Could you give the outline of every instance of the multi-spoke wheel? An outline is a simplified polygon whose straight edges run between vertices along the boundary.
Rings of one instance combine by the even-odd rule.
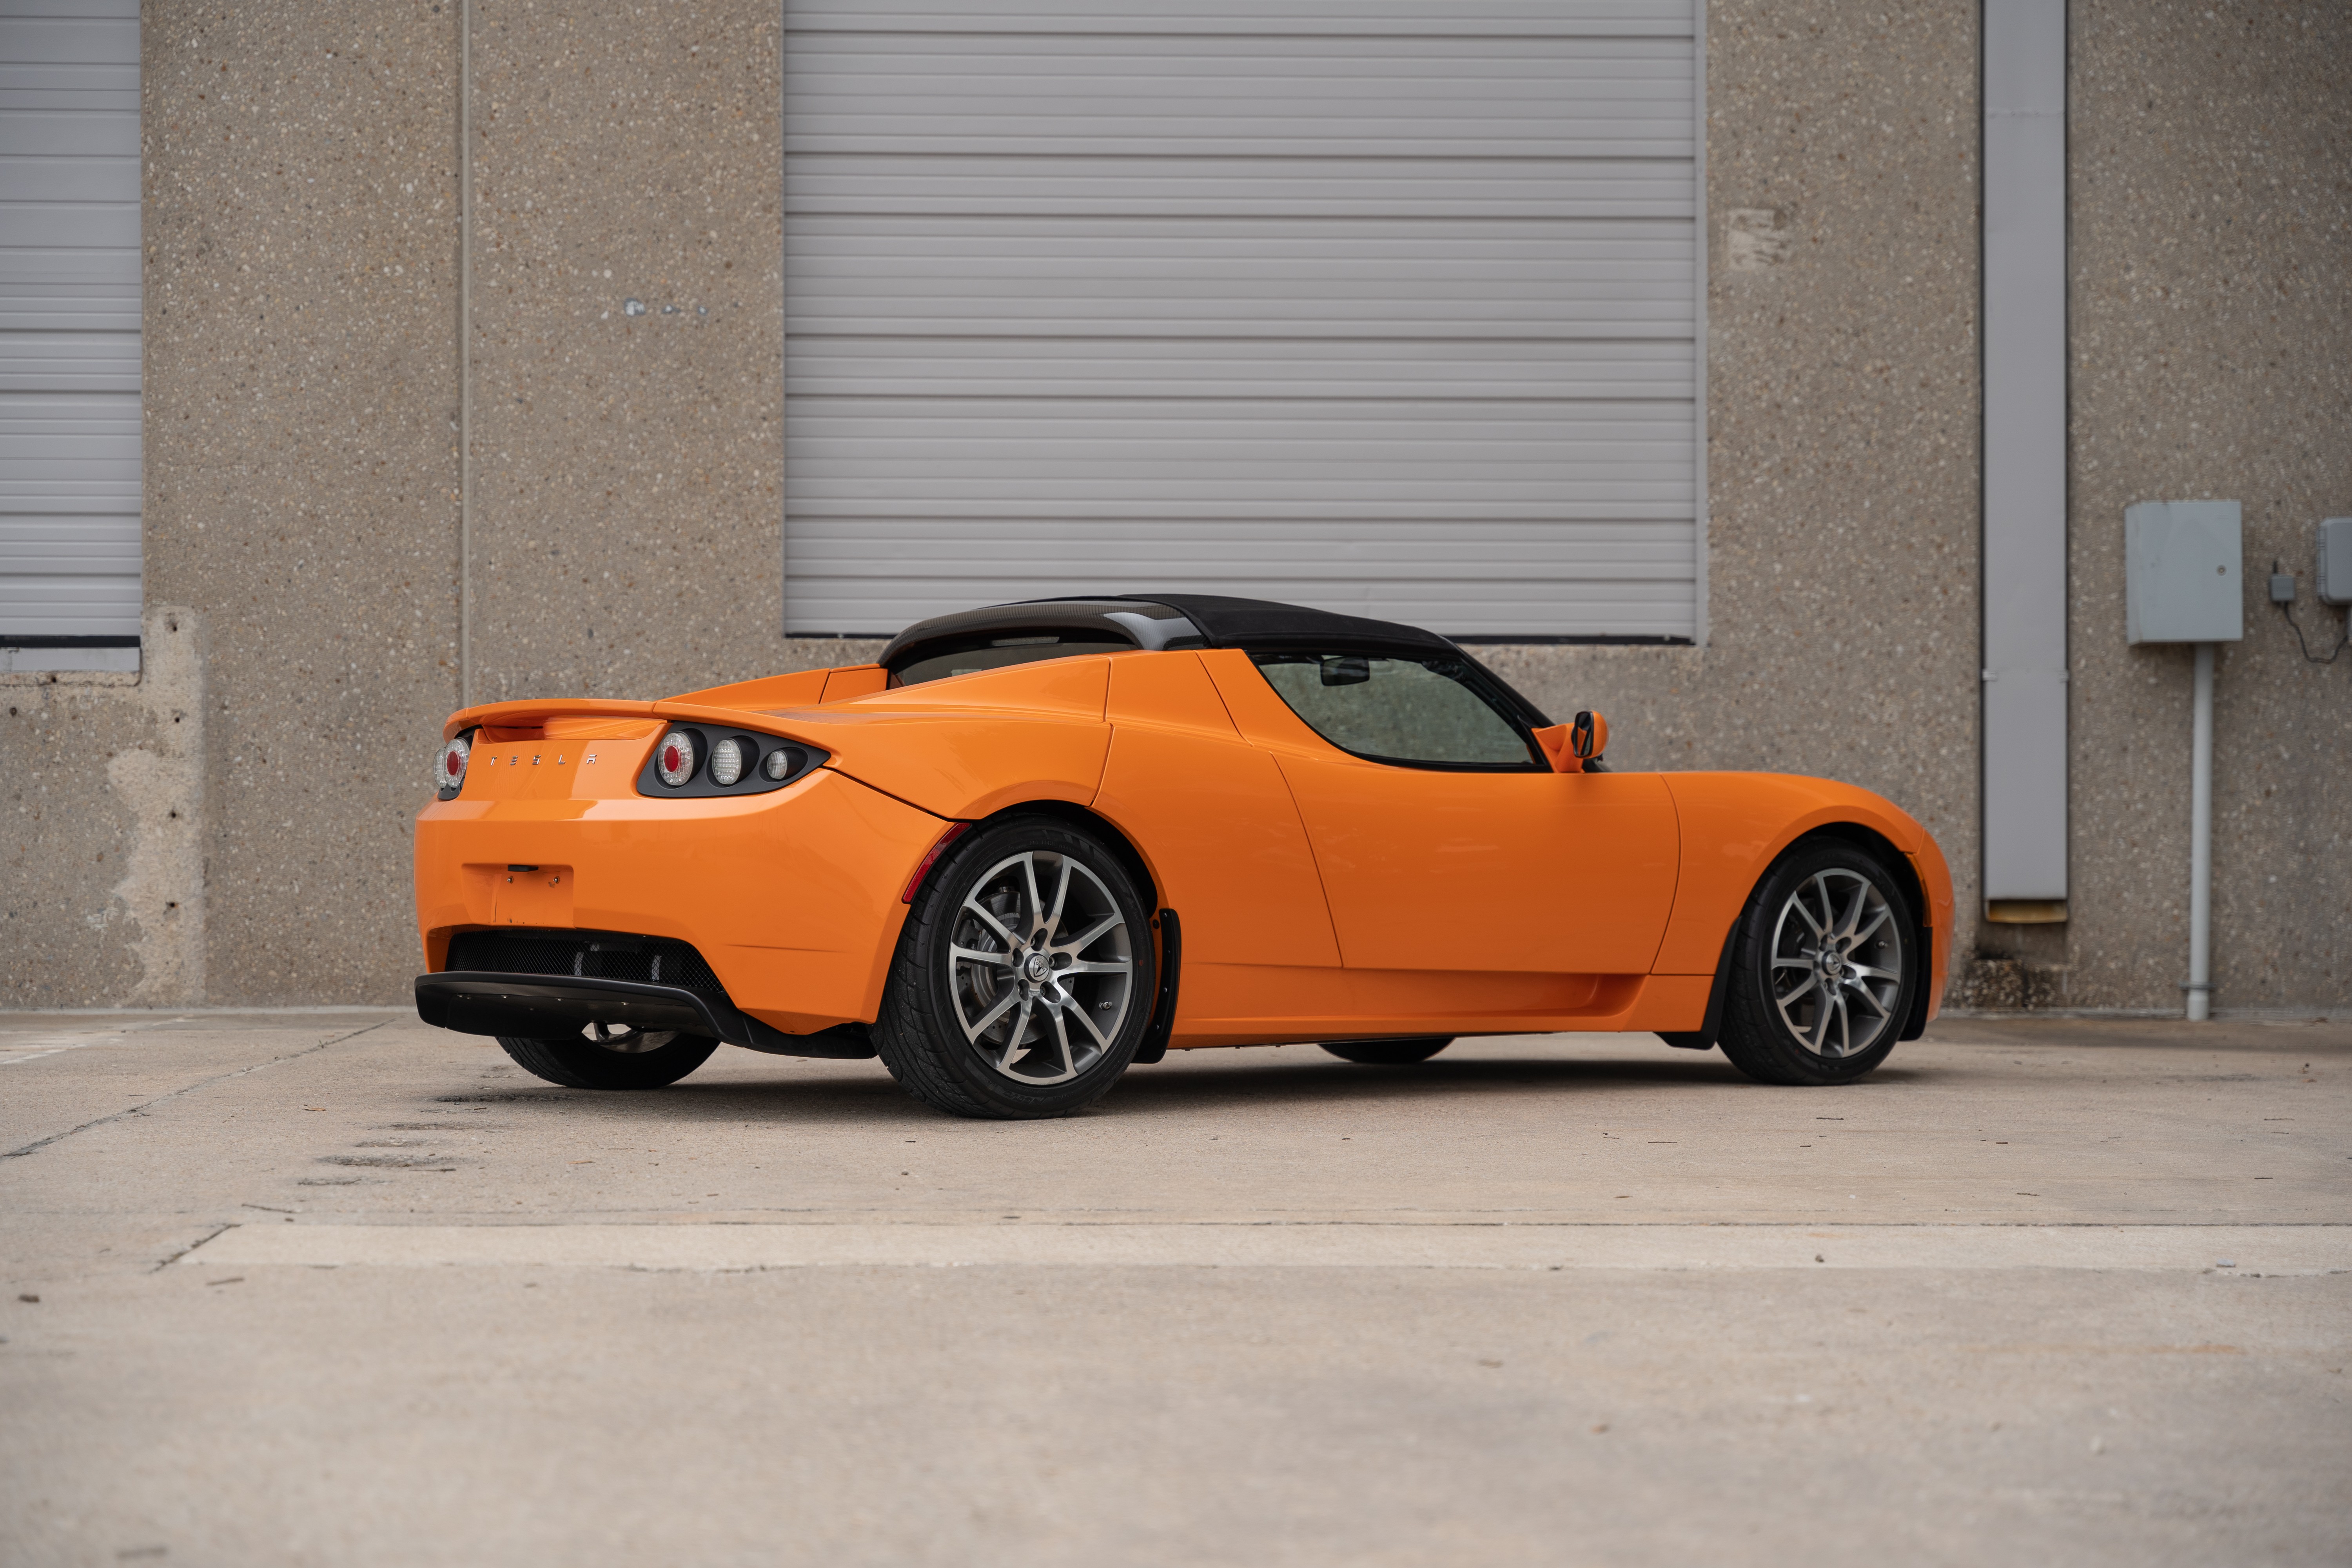
[[[1898,1040],[1909,1013],[1919,960],[1916,923],[1902,889],[1875,858],[1856,845],[1825,839],[1802,846],[1768,874],[1741,921],[1720,1044],[1736,1067],[1762,1082],[1823,1085],[1850,1081],[1878,1065]]]
[[[1031,847],[1007,857],[983,873],[954,913],[953,939],[946,955],[958,1023],[965,1038],[996,1073],[1024,1086],[1044,1087],[1076,1079],[1108,1053],[1136,990],[1132,939],[1126,915],[1100,876],[1070,852]]]
[[[1146,909],[1119,858],[1093,837],[1047,819],[1016,818],[969,836],[928,879],[908,920],[874,1036],[879,1056],[905,1088],[930,1104],[957,1114],[1006,1118],[1064,1114],[1105,1094],[1131,1058],[1145,1027],[1154,971]]]
[[[518,1065],[546,1080],[569,1088],[607,1089],[640,1089],[665,1087],[696,1070],[716,1051],[719,1042],[709,1037],[662,1031],[647,1032],[623,1026],[591,1024],[577,1035],[545,1038],[499,1037],[499,1044]]]

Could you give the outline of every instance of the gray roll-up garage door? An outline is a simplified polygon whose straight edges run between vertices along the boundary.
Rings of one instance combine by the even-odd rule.
[[[786,621],[795,633],[886,633],[922,616],[1009,597],[1162,588],[1263,595],[1423,624],[1458,636],[1690,637],[1697,631],[1696,40],[1691,0],[787,0],[784,89],[787,308]]]
[[[0,667],[135,668],[141,603],[141,345],[139,0],[9,0],[0,7]]]

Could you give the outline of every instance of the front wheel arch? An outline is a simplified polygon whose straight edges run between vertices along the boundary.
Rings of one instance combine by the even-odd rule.
[[[1910,858],[1877,831],[1859,823],[1837,822],[1812,828],[1796,837],[1768,863],[1743,898],[1722,939],[1701,1028],[1691,1031],[1661,1031],[1660,1037],[1678,1048],[1706,1050],[1719,1043],[1738,938],[1756,895],[1790,858],[1822,839],[1843,840],[1875,856],[1909,901],[1916,921],[1915,940],[1922,957],[1922,969],[1910,1013],[1898,1037],[1902,1042],[1917,1038],[1924,1033],[1930,990],[1924,966],[1933,959],[1933,930],[1928,926],[1925,893]]]

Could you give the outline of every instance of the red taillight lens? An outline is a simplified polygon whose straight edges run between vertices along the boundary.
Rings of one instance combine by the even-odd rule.
[[[460,736],[446,742],[440,752],[436,766],[436,785],[441,790],[454,792],[461,786],[469,762],[470,747],[466,737]]]
[[[681,787],[690,780],[695,771],[697,757],[695,736],[687,731],[673,731],[667,733],[658,743],[656,757],[656,772],[662,782],[669,787]]]

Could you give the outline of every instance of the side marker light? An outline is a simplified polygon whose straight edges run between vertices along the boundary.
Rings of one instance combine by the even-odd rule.
[[[974,823],[952,822],[918,864],[902,895],[902,902],[910,904],[929,872],[942,855],[955,841],[971,829]]]

